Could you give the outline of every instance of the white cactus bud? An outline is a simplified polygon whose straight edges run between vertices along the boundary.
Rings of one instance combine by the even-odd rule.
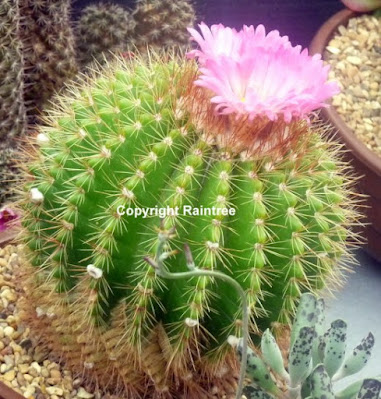
[[[99,279],[102,277],[103,273],[104,272],[100,269],[96,267],[92,264],[88,264],[90,265],[87,265],[87,271],[89,275],[95,279]]]
[[[32,202],[36,204],[38,204],[42,203],[44,199],[44,195],[40,192],[38,188],[32,188],[30,191],[30,197]]]

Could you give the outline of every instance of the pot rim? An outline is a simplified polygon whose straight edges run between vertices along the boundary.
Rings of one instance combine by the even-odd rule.
[[[366,146],[362,141],[357,138],[355,134],[341,117],[332,105],[331,107],[322,109],[321,113],[324,118],[329,121],[340,134],[341,139],[348,147],[356,158],[358,159],[381,178],[381,158],[369,149]],[[315,35],[309,47],[309,51],[311,55],[319,53],[323,55],[325,48],[335,32],[340,25],[346,25],[349,19],[361,14],[352,11],[348,9],[344,9],[335,14],[322,25]]]
[[[9,244],[12,244],[15,239],[17,236],[19,230],[13,227],[14,228],[9,228],[3,231],[0,231],[0,248],[4,247]]]
[[[22,399],[25,397],[23,396],[9,387],[4,383],[0,381],[0,399]]]

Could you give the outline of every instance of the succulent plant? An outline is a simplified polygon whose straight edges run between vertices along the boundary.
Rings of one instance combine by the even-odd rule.
[[[367,379],[358,381],[341,390],[335,390],[333,384],[341,379],[359,372],[367,363],[370,358],[375,340],[371,332],[350,353],[346,351],[347,323],[340,319],[333,321],[328,329],[324,329],[325,313],[325,304],[322,298],[317,299],[314,295],[305,292],[302,296],[291,332],[291,340],[287,367],[285,366],[281,351],[269,329],[262,335],[261,346],[261,355],[256,354],[252,349],[248,348],[247,361],[247,372],[253,383],[244,387],[244,393],[247,399],[261,398],[268,399],[279,397],[284,398],[295,398],[366,399],[378,399],[381,389],[381,376],[374,379]],[[235,346],[240,355],[242,351],[242,340],[231,336],[229,340]]]
[[[95,60],[102,63],[109,53],[124,52],[128,50],[127,46],[133,43],[132,32],[135,26],[135,22],[129,11],[122,6],[110,3],[95,3],[84,8],[79,19],[76,31],[76,38],[77,54],[80,64],[84,66]]]
[[[5,147],[12,144],[13,139],[22,135],[25,128],[25,111],[23,97],[23,68],[21,47],[19,39],[19,19],[18,0],[1,0],[0,3],[0,100],[0,152]]]
[[[74,76],[77,70],[75,55],[73,32],[70,25],[70,0],[19,0],[20,4],[21,24],[21,37],[23,44],[23,50],[25,69],[25,87],[24,98],[31,117],[29,121],[33,122],[34,116],[40,114],[43,107],[55,92],[61,89],[66,81]]]
[[[189,43],[189,36],[187,32],[187,28],[193,26],[196,17],[194,8],[191,2],[187,0],[178,0],[174,1],[168,0],[138,0],[133,14],[136,24],[134,34],[136,46],[143,51],[147,46],[161,49],[188,47]]]
[[[61,353],[68,365],[102,386],[108,386],[130,397],[208,397],[211,385],[215,391],[228,393],[235,389],[237,365],[235,354],[227,343],[227,336],[241,333],[242,318],[239,295],[231,290],[230,285],[209,275],[177,280],[162,278],[144,259],[158,260],[156,254],[162,243],[159,236],[171,231],[163,249],[166,254],[165,267],[171,272],[188,271],[183,255],[175,253],[187,241],[199,270],[222,271],[240,285],[246,294],[252,335],[290,322],[302,292],[327,286],[341,275],[337,260],[347,254],[347,237],[351,238],[350,224],[356,222],[355,200],[350,190],[352,179],[340,157],[340,147],[324,138],[324,128],[300,118],[269,120],[265,117],[239,119],[216,113],[207,91],[193,84],[200,73],[195,62],[171,55],[149,53],[148,57],[137,56],[107,65],[102,72],[79,83],[51,110],[34,143],[36,150],[33,162],[28,162],[29,173],[20,204],[23,210],[24,237],[31,265],[26,314],[30,316],[29,322],[51,348]],[[321,83],[326,71],[316,58],[311,59],[315,79]],[[288,61],[293,50],[285,40],[269,33],[271,41],[278,40]],[[253,143],[251,147],[241,140],[249,135]],[[244,31],[246,38],[255,32]]]

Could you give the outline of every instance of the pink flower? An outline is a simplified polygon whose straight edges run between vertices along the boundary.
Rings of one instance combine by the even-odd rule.
[[[7,207],[2,207],[4,208],[0,208],[0,231],[4,231],[8,228],[12,226],[15,220],[18,219],[19,215],[13,210],[12,209]]]
[[[201,36],[195,29],[189,29],[193,39],[199,44],[201,50],[194,50],[188,53],[189,57],[198,59],[200,66],[200,75],[195,83],[214,92],[211,102],[216,104],[216,110],[221,114],[235,114],[239,116],[248,116],[251,120],[258,116],[265,116],[273,121],[282,116],[287,123],[294,119],[307,119],[310,112],[326,105],[325,101],[340,90],[335,82],[327,82],[329,66],[324,66],[320,55],[309,56],[306,49],[302,51],[300,46],[293,47],[286,36],[281,37],[278,31],[271,31],[266,35],[264,26],[260,25],[256,28],[244,26],[240,32],[230,28],[226,28],[222,25],[213,25],[210,29],[204,24],[200,24]]]

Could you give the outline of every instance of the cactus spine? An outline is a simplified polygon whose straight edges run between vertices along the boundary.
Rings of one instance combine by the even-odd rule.
[[[25,111],[23,99],[23,70],[22,55],[19,37],[19,17],[18,0],[1,0],[0,3],[0,99],[0,142],[0,151],[5,142],[10,142],[14,138],[18,137],[23,133],[25,126]]]
[[[187,271],[181,255],[176,256],[175,251],[188,241],[199,267],[206,270],[220,270],[237,280],[247,294],[253,334],[290,321],[302,291],[320,289],[341,272],[336,262],[346,251],[346,239],[355,216],[345,165],[339,161],[337,146],[324,140],[318,127],[297,120],[286,128],[304,132],[282,156],[257,156],[236,151],[230,143],[218,140],[203,127],[214,120],[204,116],[199,98],[193,99],[193,83],[197,69],[193,63],[171,58],[162,63],[151,53],[146,62],[138,58],[116,62],[98,76],[82,83],[51,112],[48,125],[40,128],[39,145],[21,203],[24,210],[24,235],[34,272],[29,293],[38,309],[32,321],[52,347],[62,351],[68,364],[85,372],[100,384],[110,384],[131,396],[146,392],[149,397],[183,394],[189,398],[207,396],[211,386],[226,393],[232,390],[237,364],[226,340],[229,334],[240,334],[241,320],[238,297],[226,283],[205,276],[186,280],[162,280],[144,260],[146,256],[155,257],[158,242],[159,216],[127,216],[120,213],[158,207],[180,208],[180,212],[165,215],[161,225],[162,232],[177,228],[165,251],[174,255],[165,261],[169,271]],[[284,121],[271,124],[273,129],[285,129]],[[183,212],[184,206],[191,207],[193,215]],[[194,215],[201,208],[210,210]]]
[[[193,26],[195,19],[195,11],[192,4],[187,0],[180,0],[176,1],[166,0],[138,0],[133,16],[136,22],[136,27],[134,33],[137,47],[144,51],[147,46],[159,49],[162,48],[176,48],[189,46],[189,37],[186,28]]]
[[[21,36],[23,43],[24,59],[26,75],[25,80],[25,102],[32,116],[40,113],[42,108],[55,92],[61,89],[66,80],[72,78],[77,70],[75,58],[74,39],[69,17],[71,0],[20,0],[21,26]]]
[[[334,383],[363,369],[370,358],[375,341],[371,332],[350,353],[346,353],[347,323],[339,319],[332,322],[329,329],[325,329],[325,304],[323,298],[317,298],[310,294],[303,294],[298,309],[291,334],[291,343],[288,358],[288,367],[285,367],[280,349],[270,331],[266,330],[262,337],[261,346],[262,356],[259,356],[249,349],[247,364],[248,373],[253,383],[245,387],[245,396],[249,399],[259,398],[268,399],[274,399],[274,397],[304,398],[361,399],[378,399],[381,389],[381,378],[360,380],[339,391],[333,387]],[[231,336],[229,340],[236,347],[239,354],[242,350],[242,342]],[[274,381],[269,375],[277,375],[278,381]],[[287,385],[287,392],[283,389]]]
[[[76,31],[76,39],[77,51],[80,64],[84,66],[94,60],[99,62],[103,62],[105,57],[111,52],[120,52],[127,51],[127,43],[131,45],[132,39],[132,32],[135,26],[135,23],[129,11],[118,5],[110,3],[100,3],[96,4],[92,4],[83,9]]]

